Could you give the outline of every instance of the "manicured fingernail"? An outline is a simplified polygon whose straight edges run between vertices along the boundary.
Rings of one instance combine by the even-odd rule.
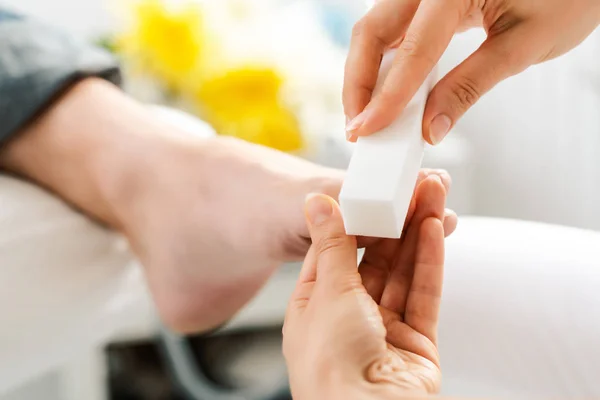
[[[427,179],[429,179],[434,180],[442,184],[444,184],[443,183],[440,176],[436,174],[432,174],[427,177]]]
[[[433,145],[435,145],[441,142],[450,130],[452,123],[451,119],[447,116],[443,114],[438,114],[432,121],[430,125],[430,138]]]
[[[346,130],[346,138],[349,142],[350,141],[353,139],[353,134],[350,132]],[[347,127],[350,121],[350,118],[347,116],[345,116],[345,126]]]
[[[349,133],[353,133],[357,131],[363,124],[366,118],[367,114],[367,110],[365,110],[359,114],[354,118],[347,123],[346,128],[346,132]]]
[[[313,225],[318,225],[324,222],[332,216],[333,212],[333,207],[330,200],[326,196],[317,194],[309,194],[306,198],[305,204],[305,208],[308,218]]]
[[[438,169],[437,168],[436,173],[441,179],[443,184],[447,192],[450,189],[452,181],[451,177],[447,171],[443,169]]]

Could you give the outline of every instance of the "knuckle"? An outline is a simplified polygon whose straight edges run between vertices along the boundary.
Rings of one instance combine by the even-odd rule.
[[[410,56],[414,56],[418,54],[419,42],[418,38],[413,34],[407,34],[402,41],[399,46],[399,51],[400,49],[403,55]]]
[[[298,311],[300,311],[306,308],[310,299],[307,297],[297,297],[299,298],[294,298],[291,302],[291,304],[292,308]]]
[[[451,88],[452,96],[457,100],[458,104],[461,109],[467,109],[476,103],[481,96],[481,90],[478,84],[473,80],[467,77],[463,77],[455,82],[455,83]]]
[[[335,233],[323,238],[318,241],[318,246],[319,254],[325,254],[333,252],[342,247],[345,243],[346,238],[343,234],[339,233]]]
[[[369,30],[369,23],[367,19],[365,18],[361,18],[361,19],[357,21],[354,25],[352,29],[352,37],[356,38],[365,35]]]
[[[389,88],[384,88],[378,95],[378,99],[380,103],[393,110],[396,110],[399,114],[401,110],[402,112],[403,105],[402,101],[404,100],[402,96],[403,92],[399,91],[397,87],[393,87]]]
[[[384,48],[388,45],[382,36],[381,27],[379,27],[369,18],[369,14],[359,20],[355,23],[352,29],[352,36],[351,40],[355,43],[362,42],[366,45],[380,47]]]
[[[413,284],[411,287],[411,292],[431,299],[440,299],[441,296],[439,287],[433,285],[427,284],[423,284],[417,285]]]
[[[416,34],[407,34],[398,47],[398,53],[400,56],[396,61],[401,63],[405,61],[405,59],[411,59],[427,65],[435,65],[437,61],[434,58],[427,46],[422,46],[422,41]]]
[[[351,275],[349,274],[345,274],[342,276],[337,276],[335,280],[328,282],[328,292],[334,296],[334,298],[339,298],[338,296],[342,294],[352,297],[359,295],[364,291],[364,287],[362,285],[362,281],[360,275],[356,274]]]

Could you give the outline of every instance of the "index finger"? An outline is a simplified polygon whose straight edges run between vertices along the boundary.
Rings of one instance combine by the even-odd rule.
[[[404,38],[398,48],[391,68],[379,92],[371,99],[362,116],[363,123],[352,133],[356,136],[369,135],[386,127],[396,119],[424,82],[435,66],[448,46],[461,21],[463,16],[469,14],[471,1],[459,0],[423,0],[420,4]]]
[[[343,91],[343,102],[345,114],[348,119],[352,119],[360,113],[370,101],[377,79],[382,56],[385,50],[401,40],[407,29],[418,7],[420,0],[380,0],[371,8],[367,14],[356,23],[353,29],[351,41],[345,67]]]

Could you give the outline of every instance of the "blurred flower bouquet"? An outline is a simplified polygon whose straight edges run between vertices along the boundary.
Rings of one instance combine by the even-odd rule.
[[[128,84],[127,89],[135,96],[145,101],[166,104],[180,108],[199,116],[214,127],[218,133],[228,135],[289,152],[305,151],[312,138],[306,132],[325,132],[332,117],[343,120],[339,98],[343,64],[343,50],[337,48],[317,24],[309,9],[298,5],[282,8],[267,0],[172,1],[164,0],[138,0],[118,9],[124,17],[123,28],[107,42],[112,50],[121,57]]]

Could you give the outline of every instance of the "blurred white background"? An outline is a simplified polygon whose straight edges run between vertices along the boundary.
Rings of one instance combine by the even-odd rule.
[[[600,38],[597,31],[576,50],[561,58],[532,68],[526,72],[501,84],[479,102],[466,116],[455,129],[469,142],[470,155],[454,176],[460,195],[469,199],[453,199],[460,212],[550,222],[600,230],[600,156],[600,68]],[[92,37],[110,30],[115,25],[110,0],[5,0],[7,5],[63,27],[77,35]],[[482,32],[472,31],[457,37],[441,63],[442,71],[447,70],[475,48],[483,39]],[[329,0],[316,2],[329,7],[352,7],[355,14],[363,5],[362,0],[346,1]],[[343,127],[339,126],[339,136],[343,135]],[[337,35],[344,31],[342,26]]]

